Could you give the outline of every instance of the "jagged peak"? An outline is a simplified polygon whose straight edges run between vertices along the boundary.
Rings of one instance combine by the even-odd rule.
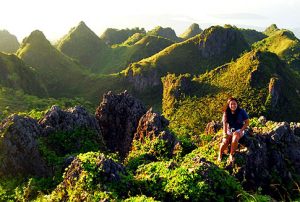
[[[201,33],[204,30],[200,29],[199,24],[195,23],[194,23],[192,24],[191,24],[185,32],[180,35],[181,38],[186,39],[190,38],[196,35]]]
[[[46,38],[43,32],[39,30],[35,30],[33,31],[32,31],[30,35],[28,37],[24,38],[23,42],[22,43],[23,45],[28,43],[33,44],[33,43],[44,44],[51,45],[50,41]]]
[[[271,24],[270,26],[265,29],[264,34],[269,35],[279,30],[279,29],[276,24]]]

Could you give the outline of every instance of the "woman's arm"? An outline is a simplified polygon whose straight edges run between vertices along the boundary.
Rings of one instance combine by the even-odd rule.
[[[249,119],[247,119],[243,122],[245,122],[243,126],[240,130],[242,133],[249,125]]]
[[[223,123],[223,134],[226,135],[227,133],[227,129],[228,131],[227,127],[228,127],[226,116],[226,113],[223,113],[222,121]]]

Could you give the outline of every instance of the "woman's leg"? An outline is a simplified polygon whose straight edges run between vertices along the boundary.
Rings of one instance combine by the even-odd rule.
[[[232,136],[231,147],[229,159],[229,161],[233,161],[234,160],[233,157],[234,154],[237,149],[238,145],[238,142],[241,137],[242,137],[242,133],[241,135],[237,130],[236,132],[234,132]]]
[[[218,157],[218,161],[221,161],[222,160],[222,156],[224,151],[228,146],[231,141],[232,137],[232,135],[226,135],[226,136],[222,138],[222,141],[220,145],[219,153]]]

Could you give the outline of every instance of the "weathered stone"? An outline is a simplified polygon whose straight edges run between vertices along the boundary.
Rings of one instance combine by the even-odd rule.
[[[138,122],[141,117],[147,111],[143,103],[137,99],[133,97],[125,91],[125,92],[118,94],[114,94],[111,92],[109,92],[103,96],[103,99],[96,111],[96,117],[98,121],[105,142],[108,149],[114,152],[118,151],[123,158],[129,152],[134,133],[138,125]]]
[[[58,106],[52,106],[50,110],[48,111],[43,119],[39,121],[39,123],[44,130],[46,135],[60,131],[61,132],[70,132],[80,128],[88,129],[94,132],[100,136],[100,130],[99,126],[95,117],[90,115],[89,114],[83,107],[77,106],[76,107],[65,110],[61,110]]]
[[[294,134],[293,130],[287,122],[281,122],[277,123],[272,123],[277,125],[270,131],[262,133],[258,133],[253,136],[245,136],[240,140],[240,144],[244,145],[247,149],[236,153],[236,157],[243,159],[243,164],[237,163],[238,166],[235,169],[235,175],[242,183],[245,188],[255,190],[259,187],[262,187],[264,191],[271,193],[273,197],[286,197],[287,192],[284,187],[295,186],[294,181],[298,179],[295,177],[300,175],[300,138]],[[277,188],[271,186],[275,183],[279,183]]]
[[[180,142],[177,141],[175,136],[173,134],[166,130],[166,128],[169,124],[169,121],[159,114],[152,111],[151,107],[147,112],[147,113],[143,115],[139,121],[139,124],[137,128],[137,132],[134,135],[134,140],[142,141],[143,143],[146,138],[152,140],[155,138],[159,138],[169,143],[167,144],[172,146],[170,147],[172,150],[170,153],[177,153],[173,150],[178,150],[180,149]]]
[[[0,176],[9,175],[15,176],[16,175],[26,175],[45,176],[49,174],[49,170],[46,165],[39,152],[38,145],[36,138],[43,134],[42,128],[38,125],[37,121],[31,118],[19,116],[15,114],[3,121],[0,127]]]

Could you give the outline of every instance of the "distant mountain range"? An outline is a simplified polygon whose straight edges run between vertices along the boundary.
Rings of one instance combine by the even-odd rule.
[[[299,41],[291,31],[280,29],[275,25],[271,25],[264,32],[248,29],[242,29],[231,25],[219,26],[213,26],[202,31],[198,24],[192,24],[179,38],[171,28],[164,28],[159,26],[147,32],[141,28],[119,30],[110,28],[99,38],[84,22],[80,22],[77,26],[73,28],[54,45],[49,42],[41,31],[35,30],[27,37],[23,41],[16,53],[20,63],[34,75],[29,82],[20,82],[16,78],[24,78],[13,71],[9,77],[2,78],[1,83],[3,87],[20,89],[27,93],[34,95],[45,95],[56,98],[65,97],[73,98],[78,96],[97,104],[98,96],[109,90],[122,91],[126,89],[135,94],[149,105],[153,105],[160,110],[163,91],[161,78],[170,73],[181,74],[187,73],[200,76],[207,72],[214,71],[218,67],[230,63],[246,53],[257,55],[252,51],[271,52],[277,55],[284,64],[281,66],[286,66],[297,73],[300,69],[299,60]],[[293,80],[297,78],[296,74],[289,73]],[[278,60],[274,56],[264,56],[273,60]],[[16,61],[12,66],[18,66],[16,59],[10,61]],[[264,100],[268,94],[264,94]],[[262,113],[267,111],[258,111]]]

